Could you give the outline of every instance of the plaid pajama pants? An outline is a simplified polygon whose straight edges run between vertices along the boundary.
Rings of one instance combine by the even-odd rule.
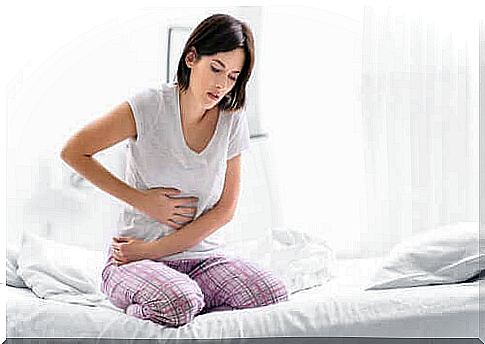
[[[252,263],[243,259],[221,255],[202,259],[188,259],[169,261],[157,261],[145,259],[118,266],[113,263],[110,254],[102,271],[102,278],[101,289],[113,305],[124,310],[126,314],[142,319],[146,319],[162,325],[175,327],[183,325],[191,321],[196,315],[215,311],[259,307],[288,300],[288,294],[285,286],[282,281],[263,269]]]

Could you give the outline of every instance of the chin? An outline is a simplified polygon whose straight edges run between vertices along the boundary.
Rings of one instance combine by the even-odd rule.
[[[210,109],[211,109],[218,105],[220,101],[219,100],[215,102],[211,101],[206,103],[207,104],[207,108]]]

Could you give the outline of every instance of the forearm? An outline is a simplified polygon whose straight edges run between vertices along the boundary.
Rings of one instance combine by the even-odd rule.
[[[161,238],[153,242],[151,253],[153,259],[182,252],[194,246],[210,235],[218,229],[229,222],[232,218],[233,212],[227,208],[222,206],[217,205],[195,220],[169,235]]]
[[[135,206],[140,203],[140,201],[143,197],[143,193],[127,184],[112,174],[102,165],[95,159],[91,156],[81,155],[63,155],[61,158],[70,166],[87,180],[102,190],[130,205]]]

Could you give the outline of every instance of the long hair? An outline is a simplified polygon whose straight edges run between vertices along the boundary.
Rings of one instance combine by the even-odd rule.
[[[223,52],[231,51],[237,48],[243,48],[245,55],[245,59],[243,67],[232,90],[218,103],[218,107],[222,110],[232,113],[237,111],[245,106],[246,98],[246,85],[251,75],[254,64],[254,38],[251,30],[247,24],[227,14],[214,14],[201,22],[192,32],[185,45],[178,64],[177,75],[177,83],[182,91],[188,89],[191,75],[191,69],[187,67],[185,60],[186,56],[191,50],[195,48],[198,61],[203,56],[208,56]]]

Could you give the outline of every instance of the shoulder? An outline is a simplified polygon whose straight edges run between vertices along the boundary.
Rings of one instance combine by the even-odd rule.
[[[234,131],[235,130],[240,126],[245,124],[244,123],[248,120],[246,120],[246,111],[243,109],[237,111],[232,113],[228,113],[227,115],[230,119],[231,127]]]
[[[230,119],[230,122],[233,123],[239,121],[244,115],[244,110],[241,109],[234,112],[229,112],[222,110],[221,111],[222,114],[229,119]]]
[[[132,88],[130,91],[130,97],[132,98],[136,98],[142,100],[150,100],[160,99],[160,97],[162,93],[162,88],[148,87],[135,87],[137,88]]]
[[[145,111],[156,112],[165,111],[164,109],[173,107],[176,104],[177,100],[175,97],[177,95],[177,91],[176,87],[172,84],[163,84],[159,87],[142,87],[132,88],[129,95],[128,99],[130,104],[134,104],[141,109],[144,107]]]
[[[168,98],[174,98],[174,96],[178,94],[178,88],[176,83],[164,83],[157,87],[135,87],[130,90],[130,96],[136,96],[146,98],[153,98],[161,100]]]

